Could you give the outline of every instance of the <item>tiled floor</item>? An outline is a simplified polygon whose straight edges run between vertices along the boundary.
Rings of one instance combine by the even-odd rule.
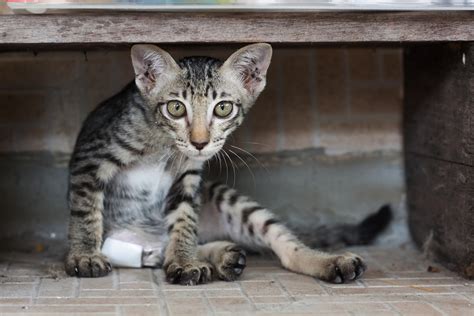
[[[420,254],[409,247],[389,249],[366,247],[352,250],[366,257],[370,268],[361,280],[351,284],[339,285],[328,284],[281,269],[276,261],[269,258],[251,257],[240,281],[231,283],[217,282],[195,287],[187,287],[165,284],[161,270],[140,269],[115,269],[110,277],[96,279],[81,279],[65,277],[60,261],[43,254],[0,254],[0,315],[25,313],[39,315],[63,314],[126,315],[212,315],[216,314],[243,315],[324,315],[474,315],[474,282],[460,278],[437,265],[423,260]],[[429,266],[435,267],[433,272],[427,272]]]

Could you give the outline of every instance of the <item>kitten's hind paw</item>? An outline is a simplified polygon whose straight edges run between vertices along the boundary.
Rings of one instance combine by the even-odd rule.
[[[345,283],[353,281],[359,278],[366,271],[367,267],[363,260],[358,256],[354,254],[350,253],[346,253],[342,255],[337,255],[331,258],[328,263],[326,267],[326,273],[320,278],[326,281],[334,283]]]
[[[99,253],[85,254],[75,253],[71,253],[67,255],[65,265],[66,273],[71,276],[84,277],[100,277],[105,276],[112,271],[112,267],[110,263],[107,258],[103,255]]]
[[[216,264],[216,268],[218,276],[221,280],[229,281],[233,281],[237,279],[241,275],[243,271],[246,266],[246,254],[243,249],[236,245],[230,245],[224,248],[223,248],[218,261]]]
[[[191,285],[196,285],[206,283],[212,280],[212,276],[213,268],[209,263],[196,261],[190,263],[182,264],[175,262],[165,265],[164,269],[167,281],[172,284]]]

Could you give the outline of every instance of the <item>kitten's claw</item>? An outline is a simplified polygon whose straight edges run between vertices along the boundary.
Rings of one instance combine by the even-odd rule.
[[[111,272],[112,271],[112,267],[110,263],[111,262],[106,262],[106,268],[108,272]]]
[[[233,281],[241,275],[246,266],[246,254],[244,250],[236,245],[231,245],[224,248],[221,256],[220,261],[216,266],[218,277],[223,280],[228,281]]]
[[[327,271],[325,275],[321,276],[321,279],[330,282],[339,284],[356,280],[363,274],[367,267],[361,258],[351,253],[346,253],[346,254],[332,257],[327,267]]]
[[[100,277],[105,276],[112,271],[112,267],[107,258],[103,255],[99,253],[85,254],[79,254],[70,253],[66,259],[65,266],[67,274],[71,276],[84,277]]]
[[[183,264],[176,263],[174,262],[165,266],[165,273],[167,282],[174,284],[189,285],[195,285],[199,284],[206,283],[212,279],[212,267],[208,263],[196,261],[191,263]]]

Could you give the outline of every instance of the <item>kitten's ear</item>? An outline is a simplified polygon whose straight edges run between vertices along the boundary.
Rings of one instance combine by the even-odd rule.
[[[155,88],[159,88],[165,81],[170,79],[178,73],[179,67],[172,57],[165,51],[154,45],[134,45],[131,49],[131,57],[135,75],[135,81],[140,90],[145,93],[148,93]]]
[[[266,82],[266,75],[272,56],[272,49],[271,45],[264,43],[259,43],[246,46],[238,50],[227,59],[222,67],[223,71],[227,74],[238,80],[249,93],[255,97],[264,89]]]

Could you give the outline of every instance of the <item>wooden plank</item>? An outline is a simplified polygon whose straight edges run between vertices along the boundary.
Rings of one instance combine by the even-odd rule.
[[[468,165],[474,166],[474,43],[457,44],[447,45],[440,44],[418,47],[405,48],[405,102],[404,115],[405,151],[410,152]]]
[[[474,108],[473,98],[474,92],[474,43],[463,44],[442,44],[411,47],[405,51],[405,88],[404,133],[407,199],[409,210],[409,224],[412,235],[420,247],[428,242],[429,251],[449,267],[460,272],[467,277],[474,277],[474,128],[473,122]]]
[[[394,43],[446,41],[474,41],[474,12],[340,12],[336,13],[324,12],[285,13],[279,12],[251,13],[247,12],[177,13],[138,12],[126,13],[90,13],[71,15],[58,14],[50,15],[0,15],[0,44],[7,45],[69,44],[87,44],[98,45],[102,44],[161,43],[242,43],[262,41],[272,43],[354,43],[358,42],[369,43],[379,42]]]

